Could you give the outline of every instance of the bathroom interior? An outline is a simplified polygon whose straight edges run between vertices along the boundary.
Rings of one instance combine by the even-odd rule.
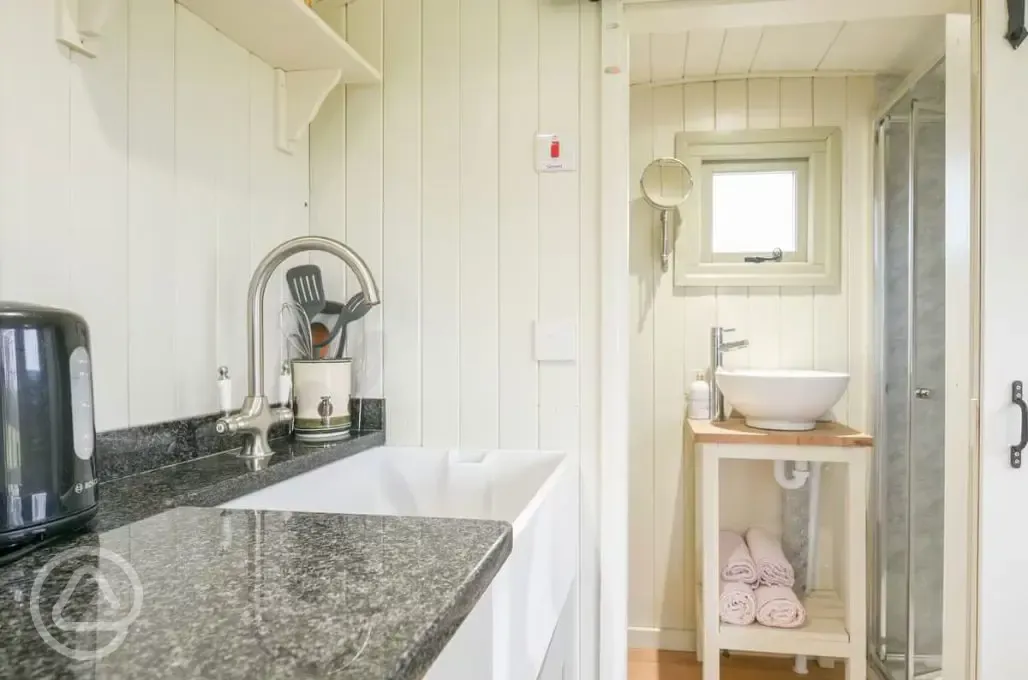
[[[934,680],[943,677],[945,454],[948,355],[967,347],[947,347],[948,269],[968,229],[969,217],[960,207],[970,193],[970,18],[952,3],[921,15],[897,17],[876,2],[846,22],[764,15],[739,2],[712,18],[695,7],[632,24],[630,81],[631,233],[629,677],[692,678],[717,679],[709,660],[722,658],[720,677],[829,677]],[[760,568],[770,534],[790,570],[789,593],[770,591]],[[739,544],[748,544],[759,578],[728,578]],[[745,675],[750,655],[779,657],[760,674]],[[812,138],[825,139],[828,163],[800,146]],[[825,641],[834,633],[850,652],[825,654]],[[828,436],[836,426],[861,442],[831,443]],[[814,418],[825,437],[803,439]],[[819,598],[828,590],[839,596],[827,611]],[[744,636],[742,623],[768,636]],[[852,486],[852,475],[866,476],[867,484]]]

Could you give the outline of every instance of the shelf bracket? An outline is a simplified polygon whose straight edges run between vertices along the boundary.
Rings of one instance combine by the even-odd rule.
[[[96,57],[98,49],[98,40],[110,15],[111,9],[111,0],[55,0],[56,36],[57,42],[80,54],[92,58]]]
[[[276,68],[275,72],[275,108],[276,146],[284,152],[292,153],[296,143],[302,136],[318,113],[329,93],[341,81],[342,71],[330,69],[287,72]]]

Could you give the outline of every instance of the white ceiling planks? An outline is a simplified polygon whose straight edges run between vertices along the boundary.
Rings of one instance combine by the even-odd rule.
[[[926,54],[940,51],[943,46],[944,32],[944,17],[927,18],[908,18],[847,23],[822,61],[821,68],[825,70],[839,70],[843,69],[875,71],[908,72],[922,64]]]
[[[684,75],[684,68],[686,60],[686,52],[690,34],[651,34],[650,39],[651,78],[657,82],[681,79]]]
[[[629,48],[629,73],[630,83],[635,84],[652,82],[651,73],[650,42],[650,35],[646,34],[631,37]]]
[[[728,29],[725,34],[724,42],[717,68],[717,74],[740,74],[749,73],[762,40],[763,27],[742,27]]]
[[[663,0],[655,2],[625,2],[625,19],[631,35],[658,32],[668,32],[671,27],[677,26],[694,30],[751,26],[776,26],[916,17],[942,16],[948,13],[969,13],[971,3],[966,0],[686,0]]]
[[[689,32],[688,36],[684,74],[687,77],[697,76],[716,73],[718,64],[720,60],[726,32],[722,29],[712,29],[708,30]]]
[[[668,83],[713,77],[829,73],[883,73],[906,74],[940,52],[943,35],[943,18],[936,16],[918,16],[858,21],[838,21],[787,25],[745,26],[726,29],[706,28],[679,33],[639,34],[631,36],[630,83]]]
[[[841,21],[822,24],[812,24],[788,26],[771,26],[764,28],[762,38],[751,71],[759,72],[816,71],[832,46],[844,25]]]

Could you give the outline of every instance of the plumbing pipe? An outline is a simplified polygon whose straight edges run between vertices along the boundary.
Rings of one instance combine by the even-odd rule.
[[[793,474],[791,478],[786,476],[786,461],[780,460],[774,461],[774,477],[776,481],[783,489],[790,490],[795,490],[801,488],[806,482],[810,474],[808,470],[808,463],[805,461],[794,461]]]
[[[811,473],[811,483],[809,499],[808,520],[807,568],[805,590],[807,596],[815,590],[817,575],[817,556],[819,537],[819,518],[822,466],[821,462],[814,462]]]
[[[811,473],[811,482],[808,511],[808,528],[807,561],[805,592],[808,596],[814,591],[817,577],[817,552],[819,536],[819,514],[822,466],[820,462],[814,461]],[[797,655],[793,669],[796,674],[804,675],[808,674],[806,656]]]

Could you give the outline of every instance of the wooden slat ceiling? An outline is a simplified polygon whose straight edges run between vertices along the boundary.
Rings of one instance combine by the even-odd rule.
[[[889,73],[904,74],[921,65],[933,53],[940,52],[943,39],[943,19],[939,17],[906,17],[863,21],[697,30],[680,33],[631,35],[630,78],[632,84],[669,82],[714,76],[831,72]]]

